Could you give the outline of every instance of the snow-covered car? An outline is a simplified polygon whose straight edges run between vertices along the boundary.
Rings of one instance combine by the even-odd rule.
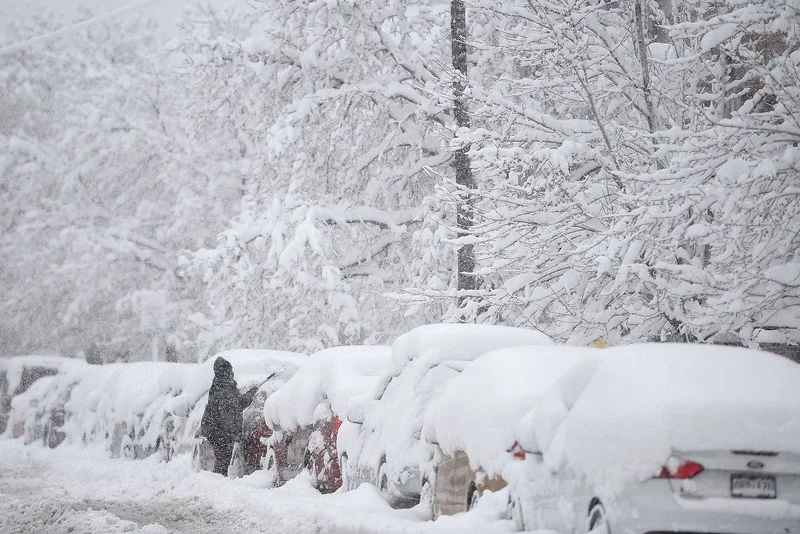
[[[538,399],[554,382],[575,365],[597,354],[598,349],[547,345],[535,345],[499,349],[486,353],[467,365],[462,373],[450,381],[439,398],[433,401],[425,414],[422,436],[426,442],[435,445],[433,462],[425,470],[425,483],[432,487],[423,488],[423,496],[434,518],[466,511],[475,505],[485,490],[497,491],[508,485],[502,475],[506,465],[521,452],[515,442],[515,434],[521,418],[532,409]]]
[[[187,373],[193,364],[166,362],[145,361],[137,362],[87,366],[67,376],[63,380],[75,383],[63,408],[69,414],[63,427],[68,442],[103,442],[114,457],[143,458],[159,450],[166,460],[171,456],[172,444],[170,433],[171,415],[170,411],[171,399],[182,391]]]
[[[201,421],[208,399],[208,393],[214,376],[213,364],[218,356],[230,361],[234,371],[234,376],[241,394],[252,394],[252,399],[243,409],[243,429],[241,446],[244,457],[243,472],[247,474],[263,466],[262,460],[266,453],[265,441],[271,434],[271,430],[262,424],[263,416],[261,408],[264,401],[291,377],[308,357],[302,353],[262,349],[234,349],[215,354],[200,365],[196,365],[186,379],[186,386],[181,394],[175,397],[171,403],[170,411],[175,417],[176,427],[174,432],[177,452],[192,451],[192,462],[195,470],[212,470],[214,463],[213,447],[199,434]]]
[[[448,324],[435,324],[418,327],[398,337],[391,346],[392,358],[391,365],[372,398],[352,406],[340,432],[341,454],[346,467],[345,474],[348,489],[353,489],[364,482],[374,484],[391,505],[397,507],[408,507],[419,503],[423,479],[420,467],[429,464],[433,456],[433,447],[421,438],[424,412],[443,391],[447,383],[461,372],[467,363],[490,351],[510,346],[552,345],[552,339],[537,330],[488,325]]]
[[[708,532],[731,534],[795,534],[800,533],[800,366],[787,359],[765,352],[740,348],[688,344],[652,343],[605,349],[600,357],[577,364],[554,383],[520,424],[518,438],[529,454],[514,468],[505,469],[516,505],[512,507],[515,523],[526,529],[548,528],[565,533],[599,532],[603,533]]]
[[[268,453],[268,441],[274,432],[267,424],[264,418],[264,405],[267,399],[278,390],[292,377],[299,367],[298,363],[287,363],[269,375],[257,390],[251,402],[243,412],[242,450],[244,465],[244,474],[249,474],[258,469],[264,468],[264,461]]]
[[[345,346],[326,349],[312,355],[290,380],[265,401],[264,410],[265,423],[275,431],[270,439],[265,468],[272,474],[274,485],[280,485],[293,478],[305,468],[311,473],[311,479],[321,492],[333,492],[342,485],[338,439],[339,429],[350,402],[361,395],[372,394],[389,365],[391,353],[389,346]]]
[[[9,433],[12,437],[22,437],[26,432],[25,427],[28,416],[21,413],[17,416],[12,417],[12,399],[16,396],[24,394],[39,378],[55,376],[62,369],[69,369],[85,366],[85,362],[60,356],[40,355],[30,355],[0,359],[0,435],[7,430],[9,419],[13,417],[13,423]],[[41,397],[47,392],[47,388],[41,388],[40,392],[17,404],[19,410],[27,412],[30,401],[34,401],[38,405]]]

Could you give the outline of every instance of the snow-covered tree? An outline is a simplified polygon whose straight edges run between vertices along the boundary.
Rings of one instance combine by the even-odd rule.
[[[205,27],[184,40],[180,48],[188,59],[184,72],[203,81],[205,107],[196,110],[196,119],[208,127],[221,146],[231,146],[235,135],[241,148],[222,157],[223,164],[240,164],[244,192],[240,214],[222,234],[215,246],[198,251],[187,264],[187,271],[200,274],[208,288],[209,310],[197,319],[206,330],[217,327],[223,340],[313,350],[327,345],[382,339],[426,318],[404,319],[401,307],[383,294],[413,285],[420,273],[414,260],[426,254],[435,270],[448,270],[439,255],[429,253],[427,242],[436,231],[425,231],[424,202],[448,164],[446,102],[440,101],[437,71],[444,39],[442,24],[447,6],[399,2],[377,7],[354,2],[271,3],[242,18],[211,12],[204,13]],[[428,321],[437,315],[428,311]]]
[[[152,349],[161,350],[166,336],[180,336],[179,312],[187,303],[174,300],[180,285],[174,275],[180,250],[203,245],[203,213],[207,211],[205,192],[187,164],[189,158],[174,111],[181,91],[164,60],[151,23],[134,21],[121,23],[96,24],[3,58],[3,82],[9,94],[19,94],[8,113],[14,120],[4,121],[2,150],[4,193],[10,210],[4,213],[3,254],[15,260],[4,268],[3,324],[18,325],[25,338],[16,342],[15,351],[47,348],[71,352],[98,342],[110,351],[122,347],[135,353],[137,359],[149,357]],[[34,109],[39,115],[30,118],[21,110]]]
[[[534,325],[563,340],[584,341],[602,337],[610,341],[681,338],[705,341],[755,343],[765,341],[797,342],[796,298],[798,210],[792,183],[796,183],[797,14],[790,2],[732,3],[648,2],[637,0],[603,3],[575,0],[564,3],[471,3],[487,22],[474,30],[473,53],[481,67],[471,79],[472,132],[461,134],[459,142],[470,144],[480,196],[473,235],[461,241],[475,243],[484,290],[476,291],[472,320]]]

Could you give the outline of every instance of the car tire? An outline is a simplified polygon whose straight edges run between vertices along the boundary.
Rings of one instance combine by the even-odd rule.
[[[193,472],[199,472],[203,470],[201,458],[200,447],[200,440],[196,440],[195,444],[193,445],[192,452],[191,464]]]
[[[465,503],[467,511],[473,510],[477,505],[480,498],[480,494],[474,482],[471,482],[467,492],[466,503]]]
[[[262,462],[265,473],[267,476],[268,487],[275,487],[279,486],[279,476],[275,452],[273,447],[269,446]]]
[[[389,484],[386,463],[385,459],[382,461],[378,470],[378,490],[385,494],[388,494]]]
[[[339,462],[341,479],[342,483],[341,487],[346,491],[354,489],[350,487],[350,479],[348,471],[348,466],[349,460],[347,455],[343,454],[340,458]]]
[[[587,533],[596,534],[611,534],[611,530],[609,525],[604,507],[601,502],[595,502],[590,508],[587,519]]]
[[[507,506],[507,517],[512,523],[512,529],[516,532],[520,532],[525,530],[525,525],[523,513],[521,505],[513,495],[509,495],[509,498]]]
[[[312,455],[311,455],[310,451],[306,451],[303,462],[304,469],[308,472],[310,477],[312,486],[317,489],[321,491],[320,485],[319,474],[316,468],[316,465]]]
[[[436,520],[441,514],[441,512],[437,505],[433,484],[429,476],[423,475],[421,482],[420,502],[424,504],[432,520]]]

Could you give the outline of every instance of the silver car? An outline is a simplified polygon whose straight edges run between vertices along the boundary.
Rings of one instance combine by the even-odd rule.
[[[513,519],[518,526],[526,529],[549,528],[565,533],[634,534],[686,533],[743,534],[800,534],[800,365],[768,353],[738,348],[672,344],[643,344],[604,350],[602,356],[553,386],[542,401],[524,421],[521,442],[527,454],[509,473]]]

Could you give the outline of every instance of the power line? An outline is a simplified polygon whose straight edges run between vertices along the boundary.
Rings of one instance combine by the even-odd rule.
[[[101,20],[132,10],[156,3],[162,0],[141,0],[126,5],[108,12],[74,24],[66,26],[52,32],[16,43],[0,48],[0,55],[15,52],[51,39],[70,32],[90,25]]]

